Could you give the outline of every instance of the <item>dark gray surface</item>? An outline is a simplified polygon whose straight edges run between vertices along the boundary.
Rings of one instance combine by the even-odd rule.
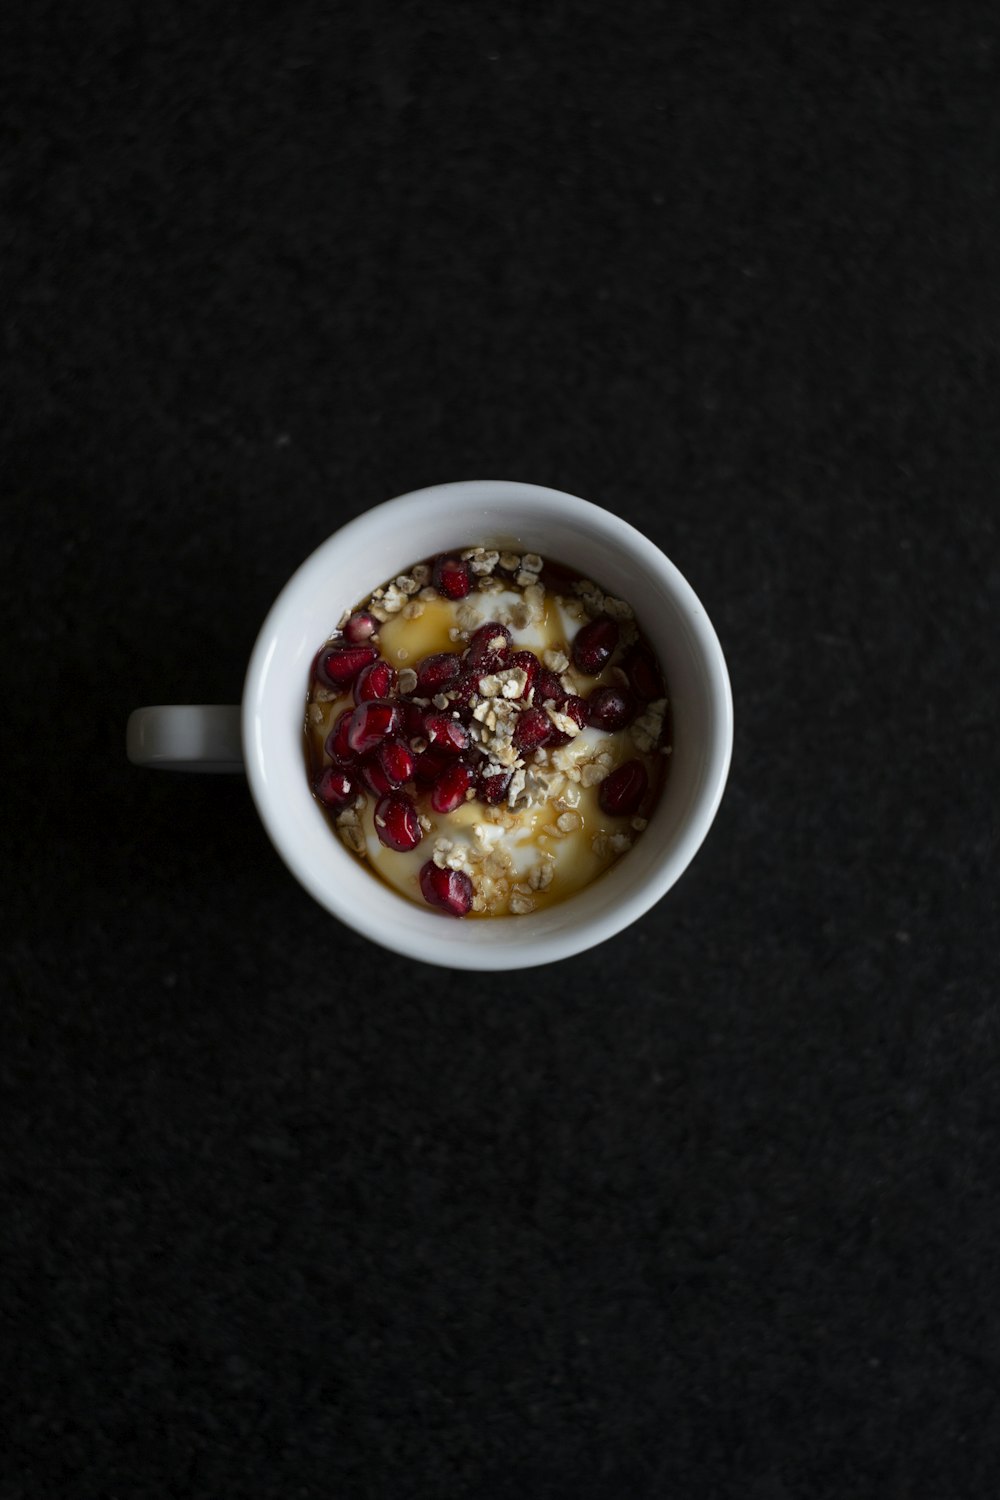
[[[998,322],[997,29],[991,10],[923,5],[742,17],[684,3],[652,32],[598,6],[399,8],[385,30],[368,9],[78,14],[36,3],[3,48],[7,314],[2,473],[15,638],[7,663],[8,790],[4,1036],[3,1367],[11,1403],[1,1496],[645,1497],[986,1496],[1000,1479],[994,753]],[[461,476],[549,482],[609,507],[646,531],[688,575],[717,625],[733,672],[738,734],[731,786],[708,844],[675,892],[617,941],[548,971],[477,979],[407,964],[365,944],[310,903],[270,850],[240,783],[144,775],[124,764],[126,712],[142,702],[232,700],[261,618],[293,566],[341,522],[394,493]]]

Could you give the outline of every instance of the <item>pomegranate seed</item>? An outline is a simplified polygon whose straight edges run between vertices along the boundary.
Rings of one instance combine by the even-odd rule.
[[[356,703],[378,699],[387,699],[395,693],[397,682],[397,673],[388,661],[380,659],[363,668],[354,684],[354,696]]]
[[[575,637],[572,646],[573,661],[578,670],[587,675],[598,675],[607,664],[618,642],[619,628],[616,621],[606,616],[601,616],[585,625]]]
[[[423,696],[432,697],[454,686],[462,671],[461,657],[457,653],[444,652],[425,657],[416,668],[419,692]]]
[[[423,784],[430,784],[438,777],[448,763],[450,757],[435,752],[431,750],[426,750],[416,756],[414,774],[416,780]]]
[[[341,769],[335,766],[329,766],[322,771],[314,782],[313,790],[318,800],[329,809],[341,809],[354,801],[358,791],[353,780]]]
[[[335,762],[342,766],[352,763],[356,757],[348,742],[348,732],[353,710],[349,708],[341,712],[335,722],[327,738],[325,747],[327,752]]]
[[[641,761],[634,759],[622,764],[600,783],[599,802],[601,809],[607,814],[613,816],[631,816],[637,811],[647,791],[648,779],[646,769]]]
[[[567,694],[557,706],[559,712],[563,713],[572,718],[579,728],[583,728],[587,721],[587,706],[584,700],[576,694]],[[548,743],[554,746],[560,746],[569,743],[571,736],[551,725],[551,734]]]
[[[615,687],[596,688],[587,699],[587,725],[609,732],[615,732],[627,726],[635,718],[637,706],[634,696],[629,690]]]
[[[467,672],[447,691],[451,710],[458,712],[465,717],[466,711],[470,708],[473,696],[478,695],[480,674],[476,672]]]
[[[392,786],[399,786],[412,779],[415,767],[415,757],[407,745],[398,739],[391,739],[383,742],[378,748],[376,754],[381,767]]]
[[[552,723],[543,709],[531,707],[519,714],[514,731],[512,742],[515,750],[522,755],[547,743],[551,737],[553,730]]]
[[[401,715],[398,704],[382,700],[371,700],[361,704],[353,711],[347,733],[349,747],[358,754],[363,755],[374,749],[381,741],[395,734],[400,726]]]
[[[472,636],[466,655],[466,665],[482,676],[498,669],[510,652],[511,635],[507,627],[496,622],[488,622],[477,629]]]
[[[424,719],[425,709],[420,705],[408,700],[402,700],[400,706],[403,730],[408,737],[412,738],[423,735],[424,730]]]
[[[475,777],[473,769],[465,761],[460,760],[452,762],[439,776],[431,789],[430,800],[432,808],[439,813],[448,814],[454,811],[465,802],[467,792],[473,784]]]
[[[649,649],[640,645],[630,653],[624,663],[632,689],[640,700],[647,702],[663,697],[665,690],[662,674],[656,661]]]
[[[513,654],[509,663],[509,667],[523,669],[527,675],[527,680],[522,693],[522,699],[529,698],[538,678],[542,665],[532,651],[522,650]]]
[[[362,669],[377,659],[378,651],[374,645],[368,644],[346,646],[334,646],[322,652],[318,662],[318,674],[329,686],[344,688],[351,685]]]
[[[398,852],[408,852],[417,846],[423,837],[416,808],[410,798],[399,792],[393,792],[383,798],[375,805],[374,819],[377,835],[385,846]]]
[[[351,644],[359,644],[370,639],[379,630],[379,622],[372,614],[363,611],[355,613],[348,619],[343,628],[344,639]]]
[[[458,721],[443,713],[433,714],[425,714],[424,728],[430,747],[436,750],[457,755],[467,749],[470,743],[470,735],[468,729]]]
[[[433,565],[432,580],[433,585],[443,597],[452,600],[457,600],[467,596],[471,588],[472,577],[468,562],[453,556],[439,556]]]
[[[427,903],[455,917],[465,916],[472,907],[473,889],[470,877],[463,872],[439,867],[429,860],[422,867],[419,874],[419,881],[422,894]]]
[[[535,687],[535,702],[540,704],[551,701],[558,707],[563,703],[568,695],[558,676],[550,670],[544,668],[539,671]]]
[[[477,786],[479,798],[488,805],[497,805],[506,800],[513,773],[507,770],[499,770],[488,774],[486,768],[489,763],[485,761],[480,769],[477,781]]]
[[[361,776],[367,786],[375,795],[380,797],[388,794],[394,789],[378,760],[374,754],[361,764]]]

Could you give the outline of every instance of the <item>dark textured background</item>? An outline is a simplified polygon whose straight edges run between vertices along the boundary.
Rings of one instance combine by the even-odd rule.
[[[10,1411],[0,1496],[559,1498],[986,1497],[1000,1485],[1000,1086],[994,895],[995,671],[987,605],[995,588],[1000,352],[1000,34],[993,5],[738,10],[691,0],[650,29],[624,8],[595,3],[357,6],[69,7],[41,1],[4,12],[2,57],[4,333],[2,490],[8,602],[5,899],[2,1365]],[[125,765],[123,722],[138,703],[234,699],[260,619],[293,566],[344,520],[401,490],[456,477],[512,477],[556,485],[616,509],[668,551],[703,597],[729,655],[738,719],[733,778],[711,838],[680,886],[638,925],[601,949],[549,970],[478,979],[398,962],[340,927],[299,890],[265,840],[242,783],[152,776]]]

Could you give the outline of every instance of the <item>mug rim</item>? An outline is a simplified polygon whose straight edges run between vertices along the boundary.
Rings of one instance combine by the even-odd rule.
[[[731,763],[733,736],[732,690],[720,642],[703,606],[676,565],[638,529],[603,507],[563,491],[519,481],[459,480],[429,486],[389,499],[351,519],[320,543],[302,562],[281,589],[261,627],[251,653],[244,688],[241,717],[247,779],[256,808],[274,847],[299,882],[325,909],[375,943],[400,954],[445,967],[473,969],[513,969],[547,963],[580,953],[620,932],[656,904],[690,864],[707,835],[721,802]],[[352,902],[322,879],[287,832],[266,765],[266,716],[261,712],[279,636],[308,587],[328,569],[331,552],[350,551],[352,542],[376,528],[386,534],[443,501],[457,500],[460,492],[465,503],[501,504],[506,499],[543,505],[551,516],[585,522],[669,592],[705,666],[715,732],[707,748],[708,768],[699,792],[671,846],[635,893],[609,905],[603,916],[578,923],[564,922],[557,933],[531,933],[531,916],[490,919],[512,928],[498,947],[440,944],[442,916],[432,911],[421,914],[431,922],[425,950],[416,952],[412,930],[403,941],[369,909],[385,904],[371,893],[371,883],[404,905],[420,908],[363,868],[356,872],[369,886],[370,901]],[[565,913],[598,883],[593,882],[557,905]],[[354,857],[341,850],[344,857],[357,867]]]

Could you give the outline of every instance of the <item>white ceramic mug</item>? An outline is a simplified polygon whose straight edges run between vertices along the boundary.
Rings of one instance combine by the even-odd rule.
[[[279,854],[309,893],[330,912],[377,944],[425,962],[461,969],[509,970],[551,962],[580,952],[616,934],[646,912],[679,878],[703,842],[719,806],[730,764],[733,732],[732,694],[721,646],[700,602],[681,574],[646,537],[612,513],[557,490],[515,482],[471,481],[433,486],[382,504],[344,526],[317,549],[287,582],[263,624],[248,665],[242,707],[174,705],[138,709],[129,717],[127,755],[136,764],[173,769],[245,770],[259,814]],[[572,567],[631,604],[664,669],[672,710],[674,747],[665,788],[647,829],[629,852],[591,884],[563,902],[531,914],[484,920],[456,920],[405,899],[370,873],[343,847],[311,793],[303,748],[304,710],[311,662],[345,610],[420,559],[480,542],[537,553]]]

